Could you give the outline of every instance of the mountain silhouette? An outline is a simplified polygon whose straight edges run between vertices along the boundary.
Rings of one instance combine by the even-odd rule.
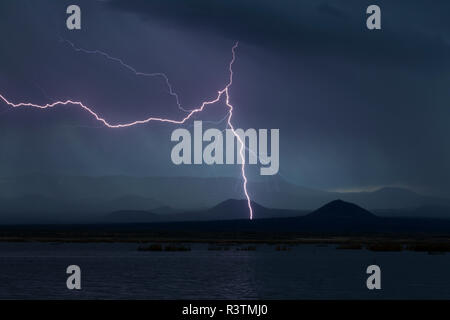
[[[33,222],[39,222],[39,216],[45,217],[51,213],[56,220],[76,222],[94,222],[108,213],[121,210],[139,210],[167,214],[186,212],[203,211],[229,199],[242,199],[243,193],[241,181],[234,178],[219,177],[211,178],[189,177],[151,177],[105,176],[100,177],[53,175],[26,175],[22,176],[0,177],[0,223],[32,223],[25,216],[33,215]],[[252,201],[266,208],[274,208],[311,211],[335,199],[339,199],[356,204],[378,214],[382,209],[390,216],[430,216],[429,210],[412,212],[413,208],[437,206],[450,208],[450,199],[443,199],[421,195],[403,188],[382,188],[375,191],[341,192],[334,192],[305,188],[286,181],[279,176],[267,178],[261,178],[256,181],[249,181],[248,187],[252,195]],[[434,215],[450,218],[450,211],[438,210]],[[164,206],[169,206],[174,209],[165,212],[154,210]],[[244,218],[249,214],[245,212],[245,201],[243,201],[242,216],[235,216]],[[227,218],[238,211],[234,210],[222,217]],[[256,219],[266,216],[255,211]],[[14,214],[22,214],[20,219]]]
[[[372,220],[378,218],[369,211],[357,205],[352,203],[339,200],[334,200],[307,215],[308,219],[330,220]]]
[[[249,220],[249,211],[248,204],[247,200],[242,200],[230,199],[220,203],[212,208],[203,212],[208,217],[214,217],[215,220],[221,220],[242,219]],[[292,217],[301,215],[305,215],[307,211],[296,210],[278,209],[274,209],[265,207],[257,203],[252,201],[251,204],[253,211],[253,219],[277,218],[288,217]]]
[[[247,200],[235,199],[228,199],[208,209],[183,212],[182,213],[168,214],[163,217],[167,221],[199,221],[222,220],[249,220],[249,210]],[[275,209],[267,208],[255,202],[250,202],[253,210],[253,218],[258,219],[284,217],[291,217],[301,215],[305,215],[308,211],[293,210]]]
[[[207,216],[212,216],[217,219],[222,219],[226,220],[233,219],[248,219],[249,215],[249,211],[248,204],[247,200],[228,199],[209,209],[204,212]],[[258,204],[254,202],[251,202],[254,218],[272,217],[271,210]],[[291,215],[295,215],[294,213]]]
[[[380,218],[363,208],[351,203],[340,200],[332,201],[310,213],[299,211],[267,208],[256,203],[252,202],[253,214],[253,221],[249,220],[248,204],[246,200],[229,199],[218,204],[210,209],[171,214],[156,214],[151,212],[137,211],[120,211],[106,216],[109,222],[135,223],[140,222],[161,222],[169,228],[175,227],[201,229],[205,227],[212,230],[217,229],[226,229],[231,225],[244,230],[270,230],[294,232],[299,231],[334,231],[338,230],[349,232],[363,228],[367,229],[378,224]]]
[[[371,234],[412,235],[419,235],[430,234],[442,236],[450,236],[450,219],[385,217],[375,215],[358,205],[340,200],[334,200],[306,215],[300,211],[272,209],[253,203],[255,219],[249,221],[247,202],[243,200],[237,200],[231,199],[218,204],[210,209],[183,213],[163,214],[158,214],[148,211],[118,211],[104,217],[103,221],[96,224],[85,224],[79,225],[69,224],[47,227],[53,230],[70,230],[74,228],[81,231],[90,230],[95,233],[95,230],[111,230],[115,232],[147,233],[160,232],[176,237],[189,234],[194,237],[198,232],[203,234],[216,233],[227,233],[265,236],[264,234],[283,237],[288,236],[328,235],[349,236],[353,235],[364,236]],[[118,221],[119,225],[112,223]],[[31,229],[35,228],[32,224]]]
[[[106,216],[104,221],[113,222],[131,223],[140,222],[154,222],[197,221],[228,220],[249,220],[249,210],[247,200],[230,199],[220,203],[213,207],[208,209],[175,213],[171,212],[167,213],[161,212],[157,210],[148,211],[126,210],[116,211]],[[304,215],[308,212],[303,211],[276,209],[272,209],[264,207],[252,201],[253,215],[254,219],[274,218],[291,217],[300,215]]]

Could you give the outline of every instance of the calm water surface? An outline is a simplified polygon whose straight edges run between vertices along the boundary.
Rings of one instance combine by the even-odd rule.
[[[364,250],[336,250],[335,246],[299,245],[286,252],[276,251],[274,246],[260,244],[255,251],[237,251],[234,247],[229,251],[208,251],[206,244],[191,245],[192,252],[137,252],[138,244],[123,243],[105,244],[0,243],[0,299],[86,299],[90,298],[111,299],[348,299],[406,299],[415,298],[450,299],[450,254],[436,255],[412,252],[372,252]],[[73,291],[66,289],[66,267],[73,264],[80,265],[82,272],[82,291]],[[366,267],[372,264],[380,265],[382,273],[382,290],[370,291],[366,289]]]

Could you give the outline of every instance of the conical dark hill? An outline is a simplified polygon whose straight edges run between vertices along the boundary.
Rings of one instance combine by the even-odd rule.
[[[369,211],[359,206],[352,203],[347,202],[340,200],[335,200],[330,202],[309,214],[306,216],[310,219],[331,220],[372,220],[378,218]]]

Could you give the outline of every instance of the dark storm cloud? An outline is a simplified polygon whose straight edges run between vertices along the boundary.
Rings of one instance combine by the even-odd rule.
[[[147,20],[158,20],[164,23],[194,29],[200,32],[210,31],[233,39],[288,50],[316,52],[331,51],[335,54],[353,55],[359,58],[369,59],[380,58],[388,60],[408,59],[413,61],[425,59],[430,62],[447,59],[450,54],[449,45],[441,35],[442,28],[436,26],[435,20],[447,19],[442,8],[450,8],[449,2],[440,1],[432,2],[435,7],[437,2],[441,10],[435,10],[419,6],[418,10],[422,10],[423,16],[417,20],[404,14],[414,2],[408,1],[380,1],[376,3],[382,7],[383,32],[369,32],[366,28],[366,8],[373,2],[365,1],[301,1],[295,0],[273,1],[230,0],[226,1],[195,0],[189,1],[139,0],[111,0],[107,2],[111,7],[128,12],[135,13]]]
[[[345,18],[349,17],[345,12],[341,10],[337,7],[328,3],[324,2],[318,5],[318,10],[319,12],[339,18]]]

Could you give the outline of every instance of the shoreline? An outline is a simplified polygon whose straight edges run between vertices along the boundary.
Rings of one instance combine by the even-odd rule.
[[[320,246],[335,245],[338,250],[366,250],[383,252],[412,251],[434,253],[441,253],[450,252],[450,237],[438,237],[434,236],[424,237],[398,237],[390,235],[388,236],[372,236],[368,235],[364,236],[294,236],[282,238],[280,237],[265,238],[245,237],[217,237],[203,237],[191,235],[188,237],[164,235],[157,236],[137,235],[99,235],[95,236],[91,235],[77,236],[60,234],[52,236],[47,235],[43,236],[34,235],[22,236],[18,235],[0,236],[0,243],[31,243],[35,242],[46,243],[112,243],[134,243],[138,245],[167,244],[207,244],[215,246],[231,247],[248,244],[253,245],[295,246],[302,245],[316,245]]]

